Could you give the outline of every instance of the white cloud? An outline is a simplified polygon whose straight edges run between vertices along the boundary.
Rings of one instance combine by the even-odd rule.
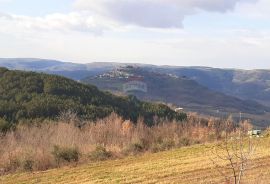
[[[99,0],[95,1],[89,0],[75,0],[75,5],[76,9],[72,12],[64,14],[60,13],[49,14],[41,17],[37,17],[12,14],[4,14],[0,12],[0,31],[4,32],[8,32],[11,30],[24,32],[41,31],[68,31],[89,32],[97,35],[102,34],[104,29],[123,28],[125,27],[122,25],[135,25],[143,27],[158,28],[179,28],[183,27],[183,22],[186,16],[195,14],[200,11],[221,12],[225,12],[234,9],[238,2],[254,2],[258,0]],[[0,0],[0,3],[9,2],[13,0]]]
[[[69,31],[90,32],[96,34],[101,34],[105,26],[100,24],[97,19],[95,19],[87,13],[79,12],[70,12],[72,13],[64,14],[57,13],[53,14],[49,14],[43,17],[35,17],[19,15],[7,14],[0,13],[0,31],[4,32],[8,32],[11,30],[24,32],[31,31]]]
[[[183,21],[186,16],[194,14],[202,10],[205,11],[215,12],[219,12],[223,13],[234,9],[237,3],[244,2],[254,2],[258,0],[100,0],[96,1],[86,0],[76,0],[74,5],[77,9],[86,10],[102,15],[106,17],[125,24],[131,24],[145,27],[166,28],[170,28],[174,27],[178,28],[183,26]]]
[[[136,62],[156,64],[195,66],[204,65],[202,66],[245,68],[270,68],[269,58],[270,56],[269,50],[270,46],[270,31],[257,33],[247,30],[229,30],[222,32],[214,32],[213,35],[196,34],[187,32],[183,33],[174,33],[168,32],[162,34],[164,38],[161,38],[160,33],[148,33],[157,35],[155,36],[137,39],[139,38],[135,36],[124,36],[119,32],[120,38],[116,35],[105,35],[101,37],[94,37],[78,32],[73,32],[69,34],[46,32],[46,34],[37,34],[29,36],[21,36],[15,37],[11,35],[0,34],[0,48],[2,57],[37,57],[57,59],[66,61],[83,62],[105,61],[110,62]],[[143,28],[134,28],[133,33],[124,33],[132,35],[139,30],[143,30]]]
[[[89,62],[95,61],[140,62],[156,64],[185,65],[204,65],[219,67],[262,68],[269,67],[270,29],[266,21],[270,18],[269,0],[260,0],[255,4],[242,2],[253,2],[257,0],[76,0],[75,7],[70,13],[56,13],[43,16],[30,16],[0,13],[0,57],[36,57]],[[177,29],[183,27],[183,22],[187,16],[201,13],[186,20],[186,29]],[[220,12],[216,19],[211,18],[212,14],[204,12]],[[94,34],[101,34],[105,29],[105,34],[101,36],[88,36]],[[213,20],[221,22],[225,24],[211,24]],[[226,15],[222,13],[232,11]],[[265,19],[261,22],[257,19]],[[150,27],[155,29],[144,29]]]
[[[270,1],[268,0],[257,0],[259,1],[255,4],[243,4],[242,6],[238,6],[236,11],[235,14],[239,16],[244,16],[247,18],[267,20],[270,18]]]

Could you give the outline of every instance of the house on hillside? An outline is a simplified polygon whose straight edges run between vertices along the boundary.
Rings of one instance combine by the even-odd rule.
[[[177,109],[176,107],[175,112],[182,112],[184,109],[180,107],[178,108]]]
[[[255,136],[259,137],[262,133],[262,131],[260,130],[250,130],[252,131],[248,131],[248,135],[251,136]]]

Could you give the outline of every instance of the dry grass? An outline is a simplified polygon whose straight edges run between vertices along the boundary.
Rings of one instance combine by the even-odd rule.
[[[196,143],[205,142],[215,139],[216,135],[213,126],[213,120],[206,120],[190,115],[186,122],[166,122],[150,127],[145,126],[142,119],[135,126],[131,121],[126,121],[114,114],[109,117],[95,123],[91,122],[83,122],[84,126],[80,128],[76,127],[81,123],[71,113],[72,119],[61,118],[60,122],[49,122],[34,126],[30,126],[24,125],[18,126],[16,130],[8,133],[0,138],[0,174],[10,173],[25,170],[45,170],[59,166],[52,154],[54,146],[66,148],[75,148],[81,152],[79,162],[84,163],[90,161],[89,155],[95,150],[96,146],[100,146],[113,153],[113,157],[121,157],[127,154],[135,154],[139,152],[156,152],[189,145]],[[65,165],[70,163],[62,163]]]
[[[170,183],[192,183],[196,184],[203,183],[224,183],[224,180],[214,168],[210,160],[212,156],[210,151],[214,144],[208,144],[204,145],[197,145],[190,147],[186,147],[170,151],[168,151],[152,154],[147,154],[140,156],[134,156],[118,160],[114,160],[87,164],[76,167],[67,167],[59,169],[55,169],[43,172],[26,173],[7,175],[0,178],[0,183],[10,184],[17,183],[25,183],[29,184],[34,183],[46,184],[51,183],[75,184],[92,183]],[[243,183],[251,184],[255,183],[264,184],[269,183],[270,179],[270,138],[260,138],[256,153],[250,163],[249,170],[245,173]]]

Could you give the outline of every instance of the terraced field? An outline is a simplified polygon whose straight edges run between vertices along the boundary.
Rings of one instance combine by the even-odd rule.
[[[59,169],[55,169],[43,172],[27,173],[21,173],[10,175],[0,177],[0,184],[22,184],[53,184],[57,183],[66,184],[75,184],[108,183],[124,183],[128,184],[139,183],[143,183],[147,184],[154,183],[192,183],[196,184],[201,183],[224,183],[224,180],[215,169],[210,159],[213,156],[210,151],[213,145],[210,144],[206,145],[199,145],[153,154],[147,154],[135,157],[130,157],[123,159],[92,163],[70,168],[68,167]],[[249,169],[245,174],[243,183],[261,183],[263,184],[270,183],[270,140],[266,138],[260,138],[256,151],[250,164]]]

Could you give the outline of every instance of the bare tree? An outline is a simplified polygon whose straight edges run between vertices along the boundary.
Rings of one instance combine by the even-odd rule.
[[[81,128],[84,124],[84,122],[79,119],[77,112],[71,110],[68,110],[60,112],[59,117],[58,115],[58,120],[65,123],[73,124],[77,127]]]
[[[245,172],[248,168],[249,161],[251,160],[251,157],[255,150],[255,145],[251,137],[247,137],[243,127],[241,126],[231,132],[229,131],[230,127],[228,120],[226,123],[225,135],[224,140],[213,148],[212,151],[214,158],[210,158],[216,169],[225,179],[227,183],[240,184],[243,178]]]

